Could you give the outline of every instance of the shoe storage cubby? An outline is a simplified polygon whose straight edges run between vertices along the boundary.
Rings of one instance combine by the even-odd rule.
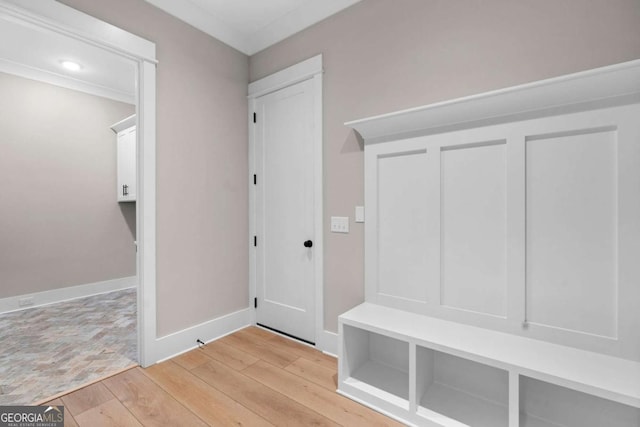
[[[351,384],[369,392],[400,407],[409,409],[409,344],[405,342],[383,335],[368,331],[363,329],[345,326],[344,331],[345,340],[350,343],[345,349],[346,374]]]
[[[438,420],[442,415],[466,424],[481,427],[508,427],[508,413],[509,383],[507,371],[420,346],[417,346],[416,359],[416,370],[418,414],[427,420]]]
[[[640,427],[640,409],[585,393],[531,378],[526,376],[520,376],[520,427],[556,427],[560,426],[573,427]]]
[[[339,347],[338,392],[408,425],[439,427],[640,427],[640,363],[632,361],[461,324],[368,303],[364,303],[339,317]]]

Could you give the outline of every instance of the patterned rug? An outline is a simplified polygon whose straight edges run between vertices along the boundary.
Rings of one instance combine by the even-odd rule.
[[[77,387],[134,364],[137,359],[136,310],[136,289],[129,289],[0,315],[0,405],[31,404],[61,392]]]

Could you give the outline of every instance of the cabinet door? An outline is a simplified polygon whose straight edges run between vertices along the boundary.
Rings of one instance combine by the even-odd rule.
[[[120,202],[136,201],[137,174],[136,173],[137,164],[136,157],[136,128],[132,127],[119,133],[117,137],[117,200]]]

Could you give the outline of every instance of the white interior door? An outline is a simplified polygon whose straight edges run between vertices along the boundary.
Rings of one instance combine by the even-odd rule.
[[[314,241],[314,103],[313,80],[307,80],[255,99],[255,113],[256,215],[256,291],[257,299],[256,323],[315,344],[315,307],[314,260],[316,248]]]

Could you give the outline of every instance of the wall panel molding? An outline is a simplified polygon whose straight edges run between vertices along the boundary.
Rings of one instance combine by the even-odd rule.
[[[640,343],[637,339],[640,313],[631,301],[640,301],[640,186],[640,61],[635,61],[495,92],[346,123],[365,136],[365,204],[368,212],[365,227],[365,294],[366,302],[634,360],[640,360]],[[500,116],[485,117],[483,106]],[[410,161],[420,156],[424,161]]]

